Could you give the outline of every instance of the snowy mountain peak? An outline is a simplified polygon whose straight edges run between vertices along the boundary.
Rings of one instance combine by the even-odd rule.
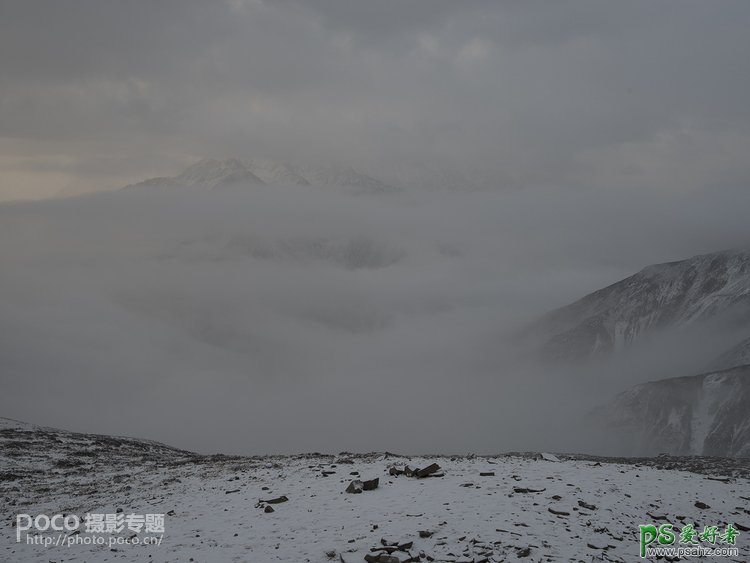
[[[177,176],[153,178],[128,187],[204,187],[210,189],[233,185],[298,185],[333,186],[353,188],[369,192],[392,192],[398,189],[369,175],[360,173],[350,166],[341,167],[333,166],[313,166],[297,167],[287,163],[261,159],[241,160],[234,158],[224,160],[204,159],[190,166]]]
[[[746,250],[732,250],[696,256],[686,260],[648,266],[636,274],[607,287],[594,292],[569,305],[548,313],[531,328],[530,332],[544,340],[542,350],[545,357],[555,360],[578,360],[606,354],[629,346],[645,334],[655,330],[681,327],[696,322],[731,314],[750,318],[750,252]]]
[[[234,184],[265,184],[262,180],[245,167],[239,160],[231,158],[226,160],[204,159],[189,167],[174,179],[177,183],[189,186],[197,186],[202,185],[211,189]]]
[[[249,170],[268,184],[299,185],[310,185],[310,182],[292,165],[285,163],[262,159],[249,159],[245,164]]]

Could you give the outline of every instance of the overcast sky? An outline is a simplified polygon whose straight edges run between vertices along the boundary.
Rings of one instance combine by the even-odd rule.
[[[514,184],[681,190],[746,185],[750,174],[750,61],[750,2],[706,0],[602,2],[598,0],[515,1],[353,0],[238,0],[206,2],[184,0],[144,2],[3,0],[0,4],[0,199],[35,198],[82,190],[107,189],[152,176],[172,174],[199,157],[257,156],[295,162],[343,162],[371,170],[404,165],[440,165],[498,170]]]
[[[81,1],[0,1],[0,345],[0,415],[78,430],[150,437],[200,451],[257,452],[326,450],[497,451],[512,449],[589,449],[569,421],[632,383],[688,372],[683,365],[640,367],[628,364],[583,378],[580,371],[516,364],[517,346],[504,340],[540,315],[653,264],[737,246],[750,242],[750,104],[750,2],[701,0],[612,2],[573,0],[482,2],[429,0]],[[330,186],[256,186],[222,190],[141,189],[31,202],[6,201],[111,189],[157,175],[171,175],[200,158],[259,157],[304,164],[348,164],[385,178],[402,169],[441,167],[501,177],[504,189],[361,192]],[[707,343],[681,343],[676,353],[661,348],[658,360],[682,362]],[[708,343],[722,350],[732,342]]]

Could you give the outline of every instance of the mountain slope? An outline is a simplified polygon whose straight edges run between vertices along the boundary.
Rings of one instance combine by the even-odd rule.
[[[195,455],[190,452],[150,440],[116,436],[78,433],[55,428],[38,426],[6,418],[0,417],[0,464],[11,464],[19,478],[29,470],[36,472],[51,471],[56,467],[75,467],[110,463],[115,464],[136,459],[144,463],[150,460],[162,462],[179,460]],[[55,456],[50,455],[50,446],[54,446]]]
[[[295,185],[310,185],[310,182],[304,177],[300,173],[294,166],[284,163],[261,159],[253,159],[245,162],[245,166],[254,174],[268,184]]]
[[[639,549],[634,532],[658,498],[659,512],[671,521],[678,515],[687,522],[731,522],[747,528],[750,522],[737,497],[749,488],[750,464],[742,460],[691,458],[615,459],[577,455],[541,458],[538,454],[409,457],[391,454],[305,454],[285,456],[253,456],[199,455],[157,446],[153,442],[81,434],[0,421],[0,497],[7,507],[6,524],[0,528],[0,561],[46,562],[51,561],[145,561],[360,562],[383,554],[391,561],[633,561]],[[164,515],[164,533],[128,527],[104,533],[85,530],[85,514],[117,515]],[[76,515],[83,524],[72,532],[25,530],[13,526],[16,514]],[[425,479],[394,475],[393,468],[424,467],[437,462],[441,471]],[[378,487],[359,494],[344,493],[352,479],[377,479]],[[737,544],[739,558],[747,559],[750,545],[741,535]],[[697,499],[711,505],[698,509]]]
[[[750,252],[742,250],[720,252],[698,256],[685,260],[649,266],[632,276],[588,295],[572,304],[550,312],[531,327],[528,332],[541,340],[543,357],[554,360],[578,360],[603,355],[628,347],[645,334],[655,330],[681,327],[727,314],[738,315],[747,320],[750,316]]]
[[[734,457],[750,457],[750,364],[726,370],[692,376],[667,379],[638,385],[620,394],[612,401],[594,412],[593,416],[606,430],[610,441],[630,447],[632,454],[652,455],[664,452],[675,455],[700,455]]]
[[[373,177],[360,173],[351,167],[347,166],[343,167],[333,166],[306,166],[299,169],[302,175],[307,179],[310,184],[320,186],[342,186],[358,188],[368,191],[381,192],[395,191],[397,189]]]
[[[353,188],[368,192],[394,192],[397,188],[375,178],[359,172],[350,167],[322,166],[313,166],[297,167],[286,163],[260,159],[250,159],[243,161],[236,159],[219,160],[213,159],[204,159],[190,166],[177,176],[153,178],[127,187],[132,188],[178,187],[189,188],[199,187],[211,189],[234,185],[298,185],[333,186]]]
[[[134,188],[157,188],[162,187],[203,188],[214,189],[236,185],[263,185],[264,181],[249,170],[239,160],[231,159],[221,161],[213,159],[204,159],[190,166],[177,176],[173,177],[160,177],[146,180],[137,184],[126,186],[127,189]]]
[[[263,180],[251,172],[238,159],[230,159],[222,161],[211,159],[205,159],[189,167],[174,179],[179,185],[194,186],[204,186],[211,189],[238,184],[264,184]]]

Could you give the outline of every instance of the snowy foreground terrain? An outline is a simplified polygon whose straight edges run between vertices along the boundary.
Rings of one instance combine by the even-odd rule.
[[[0,562],[114,561],[195,562],[326,562],[393,561],[495,562],[500,561],[638,561],[638,525],[670,523],[725,526],[730,522],[745,531],[750,525],[750,460],[689,457],[666,457],[631,460],[543,454],[512,454],[484,457],[405,457],[393,454],[315,454],[259,457],[203,456],[144,440],[74,433],[0,419],[0,502],[4,506]],[[164,529],[159,545],[65,545],[72,538],[90,536],[85,532],[75,535],[48,531],[33,534],[51,537],[63,545],[32,545],[16,541],[16,514],[75,514],[83,520],[86,513],[117,514],[119,508],[123,514],[165,514]],[[393,474],[392,468],[425,468],[436,462],[441,468],[425,479]],[[740,554],[722,561],[750,560],[750,532],[741,531],[736,544]],[[353,479],[365,481],[379,478],[378,487],[356,494],[344,492]],[[149,534],[126,531],[98,536],[144,539]]]

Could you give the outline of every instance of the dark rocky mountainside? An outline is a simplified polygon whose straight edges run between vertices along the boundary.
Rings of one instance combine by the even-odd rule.
[[[635,386],[617,396],[609,403],[595,410],[592,416],[595,422],[602,425],[612,442],[634,454],[645,455],[660,454],[750,457],[750,364],[721,371],[691,376],[666,379]]]
[[[632,276],[592,293],[569,305],[548,313],[526,332],[541,341],[542,355],[549,360],[560,361],[582,360],[611,353],[628,347],[645,335],[658,330],[682,328],[701,321],[713,320],[731,315],[735,321],[747,322],[750,318],[750,251],[736,250],[696,256],[686,260],[649,266]]]

